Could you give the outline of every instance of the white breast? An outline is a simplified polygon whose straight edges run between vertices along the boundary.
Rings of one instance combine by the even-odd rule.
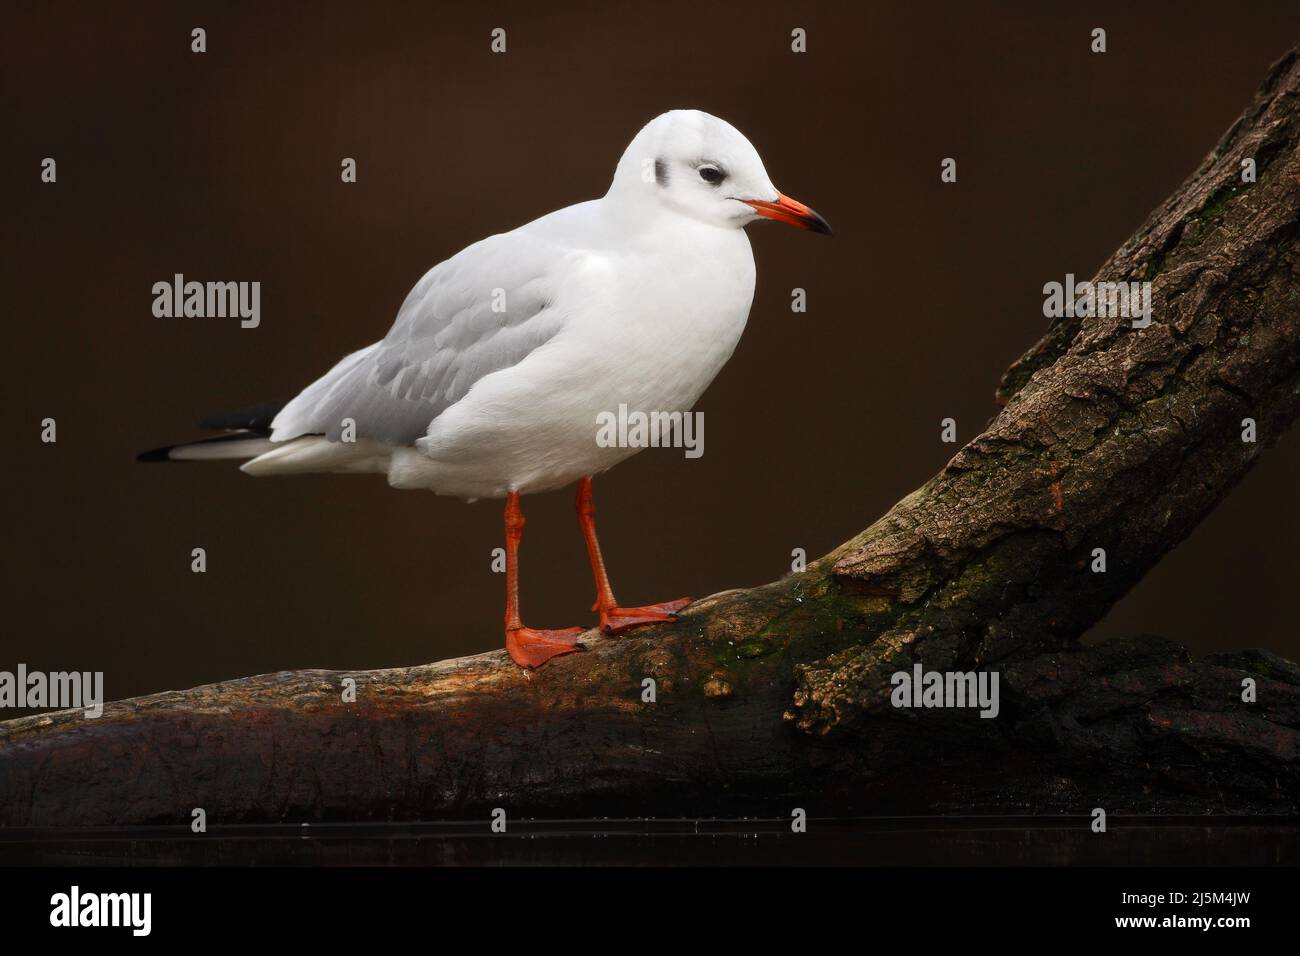
[[[440,414],[414,449],[397,449],[389,466],[389,481],[397,487],[416,487],[472,498],[551,490],[611,467],[640,448],[601,448],[596,439],[600,412],[617,413],[620,405],[644,413],[689,411],[733,352],[746,324],[754,289],[754,264],[748,240],[742,229],[721,229],[673,215],[614,242],[596,226],[589,250],[568,258],[564,274],[556,276],[551,293],[566,317],[561,332],[514,367],[483,377],[460,402]],[[570,208],[525,228],[572,229]]]

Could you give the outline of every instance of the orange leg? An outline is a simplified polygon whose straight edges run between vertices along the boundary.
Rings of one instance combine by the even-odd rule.
[[[586,649],[576,640],[583,632],[582,628],[570,628],[558,630],[537,630],[523,626],[520,618],[518,592],[518,551],[525,522],[517,493],[512,492],[507,495],[505,510],[506,552],[506,588],[507,594],[505,618],[506,648],[512,659],[523,668],[537,668],[553,657]]]
[[[610,584],[597,537],[594,518],[595,514],[591,477],[585,477],[579,482],[575,504],[584,536],[595,581],[597,595],[592,610],[599,612],[602,631],[609,634],[617,634],[635,626],[676,620],[676,613],[690,603],[690,597],[653,605],[625,608],[618,605]]]

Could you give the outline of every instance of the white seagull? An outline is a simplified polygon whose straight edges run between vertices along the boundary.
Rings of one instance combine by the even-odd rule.
[[[650,121],[623,152],[608,193],[475,243],[429,270],[409,293],[385,339],[347,356],[289,402],[266,405],[210,419],[202,427],[227,430],[224,436],[146,452],[141,460],[249,459],[241,467],[249,475],[379,472],[396,488],[423,489],[469,499],[505,497],[506,567],[505,647],[516,664],[533,669],[555,656],[580,650],[582,629],[539,630],[523,626],[518,603],[518,550],[524,525],[519,496],[578,483],[576,505],[596,584],[596,610],[605,633],[674,618],[690,599],[638,607],[621,607],[614,597],[596,537],[591,479],[639,451],[640,447],[604,447],[597,441],[598,421],[623,406],[643,412],[688,412],[732,354],[747,321],[755,286],[755,265],[744,227],[762,216],[824,234],[831,231],[823,217],[775,189],[755,148],[734,126],[705,112],[675,109]]]

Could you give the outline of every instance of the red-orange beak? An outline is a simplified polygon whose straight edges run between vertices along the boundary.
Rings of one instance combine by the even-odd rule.
[[[832,230],[828,222],[808,206],[783,194],[778,193],[778,199],[774,202],[758,200],[741,200],[752,207],[761,216],[769,218],[821,234],[832,234]]]

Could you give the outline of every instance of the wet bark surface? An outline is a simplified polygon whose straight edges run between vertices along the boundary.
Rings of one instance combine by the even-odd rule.
[[[679,622],[612,639],[588,634],[589,649],[524,673],[500,651],[421,667],[357,673],[310,671],[273,674],[109,704],[97,721],[67,711],[0,723],[0,825],[14,827],[125,825],[188,822],[195,807],[220,823],[471,818],[501,806],[513,815],[736,815],[799,806],[811,813],[1088,812],[1295,813],[1300,784],[1300,667],[1263,650],[1191,660],[1179,644],[1146,635],[1085,648],[1077,639],[1195,527],[1293,421],[1300,406],[1300,60],[1294,50],[1275,65],[1254,101],[1195,172],[1102,267],[1095,280],[1152,282],[1152,323],[1137,329],[1128,318],[1062,318],[1005,374],[998,391],[1002,412],[934,477],[860,534],[798,574],[759,588],[718,594],[686,609]],[[983,719],[975,709],[905,709],[891,705],[892,674],[923,671],[979,671],[999,676],[999,715]],[[1255,161],[1255,182],[1242,181],[1245,159]],[[1243,441],[1244,420],[1253,420],[1257,441]]]

